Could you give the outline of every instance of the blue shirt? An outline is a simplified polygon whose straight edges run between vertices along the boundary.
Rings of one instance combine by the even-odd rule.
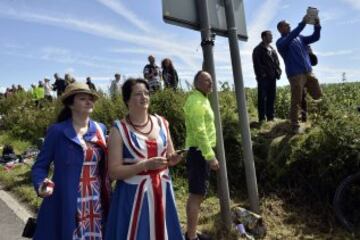
[[[304,22],[300,22],[298,26],[289,33],[281,36],[282,37],[277,40],[276,44],[278,51],[284,60],[286,73],[288,77],[291,77],[299,74],[303,74],[308,73],[312,71],[310,60],[307,48],[307,44],[308,45],[317,41],[320,39],[320,35],[321,25],[315,25],[313,34],[309,36],[303,36],[299,33],[304,29],[306,24]]]

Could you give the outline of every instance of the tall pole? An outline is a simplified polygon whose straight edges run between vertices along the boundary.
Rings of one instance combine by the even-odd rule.
[[[217,157],[219,161],[220,168],[217,175],[218,179],[218,196],[220,200],[221,215],[223,226],[225,229],[229,230],[231,223],[230,200],[230,196],[229,192],[227,175],[225,153],[223,140],[223,136],[220,112],[219,111],[218,98],[217,85],[215,71],[213,54],[214,36],[211,32],[209,17],[208,6],[208,0],[197,0],[197,9],[200,22],[201,38],[202,40],[201,45],[202,47],[204,60],[203,69],[210,73],[212,77],[213,81],[213,92],[210,98],[211,104],[214,111],[215,119],[216,131],[217,143],[216,147],[217,153]]]
[[[241,129],[242,142],[244,151],[244,161],[246,176],[247,189],[249,197],[251,210],[259,214],[259,200],[257,182],[254,160],[252,146],[250,130],[247,111],[245,93],[242,72],[240,54],[237,35],[237,29],[235,24],[235,20],[234,7],[233,0],[224,0],[225,4],[225,9],[228,33],[229,45],[230,49],[233,73],[234,82],[235,86],[235,92],[240,123]]]

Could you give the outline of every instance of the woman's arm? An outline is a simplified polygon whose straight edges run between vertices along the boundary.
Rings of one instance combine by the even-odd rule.
[[[182,159],[182,154],[178,154],[176,153],[174,148],[172,139],[171,134],[169,129],[169,125],[167,121],[165,121],[166,126],[168,134],[168,143],[167,148],[166,155],[168,162],[168,166],[174,166],[179,163]]]
[[[48,177],[49,170],[50,164],[53,160],[56,146],[56,141],[58,137],[58,129],[57,131],[55,124],[48,129],[47,134],[45,138],[45,140],[40,152],[32,168],[31,172],[32,180],[35,190],[39,196],[39,190],[43,182],[46,180],[48,181],[47,177]]]
[[[109,153],[109,174],[110,178],[114,180],[121,179],[126,179],[145,171],[150,170],[161,168],[167,165],[167,161],[166,158],[156,157],[140,161],[134,164],[128,165],[123,165],[123,141],[118,130],[114,126],[110,131],[108,147]]]

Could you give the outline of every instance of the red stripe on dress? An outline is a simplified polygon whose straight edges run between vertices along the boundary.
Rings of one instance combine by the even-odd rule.
[[[129,144],[129,145],[136,154],[140,156],[140,158],[145,158],[144,155],[143,156],[140,152],[139,153],[136,149],[132,144],[131,140],[130,139],[129,132],[127,128],[125,123],[121,121],[121,123],[123,127],[123,128],[125,131],[126,138]]]
[[[135,208],[132,221],[131,223],[130,236],[129,240],[135,240],[136,235],[138,226],[139,217],[141,202],[143,201],[142,196],[143,198],[143,190],[146,179],[144,179],[139,185],[139,190],[136,196],[135,204]]]
[[[164,220],[164,209],[162,191],[161,181],[159,172],[154,172],[150,174],[150,175],[152,183],[152,187],[154,195],[154,209],[155,234],[156,240],[164,240],[165,238],[164,225],[165,227]],[[148,154],[148,158],[155,157],[157,156],[158,149],[157,148],[157,142],[153,140],[147,140],[146,143]]]

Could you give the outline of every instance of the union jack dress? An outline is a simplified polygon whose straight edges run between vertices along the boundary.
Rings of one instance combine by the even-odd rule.
[[[102,211],[100,195],[100,180],[98,164],[101,158],[102,151],[101,148],[94,144],[90,143],[86,143],[87,147],[84,151],[85,153],[82,170],[80,178],[77,202],[77,214],[76,219],[77,227],[73,234],[73,240],[103,240],[102,227]]]
[[[124,180],[118,180],[113,194],[107,223],[105,236],[107,240],[182,240],[183,236],[181,232],[176,206],[172,184],[169,173],[169,168],[159,170],[155,170],[144,172]],[[160,156],[165,157],[169,137],[168,122],[162,117],[155,115],[159,129],[158,139],[150,139],[134,130],[125,120],[119,121],[115,121],[115,126],[119,131],[124,143],[123,148],[123,154],[124,164],[132,164],[153,157]]]

